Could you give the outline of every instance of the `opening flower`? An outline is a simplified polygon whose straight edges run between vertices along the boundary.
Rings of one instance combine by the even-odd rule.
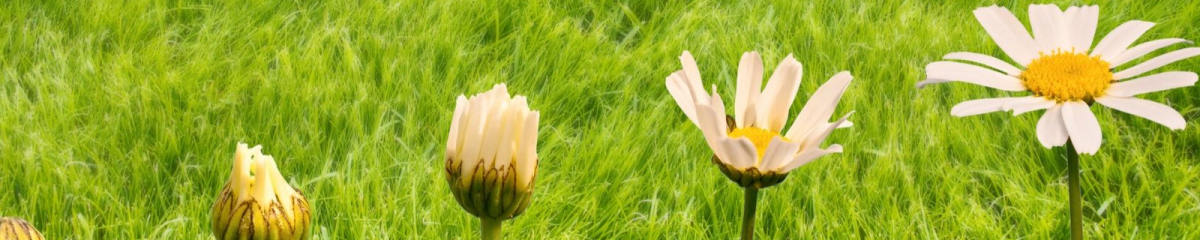
[[[1197,80],[1197,73],[1173,71],[1138,77],[1143,74],[1173,62],[1200,55],[1200,48],[1184,48],[1155,57],[1130,67],[1114,70],[1153,51],[1175,44],[1191,42],[1183,39],[1173,38],[1150,41],[1129,47],[1155,24],[1135,20],[1123,23],[1092,47],[1099,13],[1099,6],[1071,6],[1064,11],[1055,5],[1030,5],[1029,14],[1033,35],[1029,34],[1023,24],[1007,9],[995,6],[980,8],[974,11],[975,16],[995,42],[1018,66],[990,56],[971,52],[948,53],[944,58],[950,60],[931,63],[926,67],[928,79],[917,84],[919,88],[928,84],[956,81],[971,83],[1001,90],[1030,93],[1030,96],[981,99],[964,102],[952,107],[951,114],[961,117],[1000,111],[1012,111],[1015,115],[1038,110],[1047,110],[1037,124],[1037,137],[1044,147],[1049,148],[1065,145],[1069,139],[1078,153],[1093,154],[1098,151],[1102,140],[1102,133],[1098,122],[1088,104],[1095,103],[1158,123],[1176,131],[1185,128],[1186,124],[1181,114],[1170,107],[1159,103],[1134,97],[1135,95],[1183,87],[1192,86]]]
[[[798,91],[802,70],[802,65],[789,54],[779,65],[764,88],[762,80],[763,70],[761,57],[755,52],[744,53],[739,64],[733,117],[726,115],[726,109],[714,83],[710,94],[704,90],[697,65],[691,54],[685,50],[680,58],[684,68],[669,75],[666,80],[667,89],[688,118],[701,129],[707,143],[714,152],[713,161],[724,175],[745,189],[743,213],[742,239],[752,239],[758,191],[782,182],[790,171],[825,155],[842,151],[842,146],[834,144],[826,148],[819,147],[835,128],[851,126],[847,114],[835,122],[827,122],[852,78],[848,72],[840,72],[825,83],[811,96],[787,131],[783,131],[790,108]]]
[[[290,186],[280,173],[272,156],[262,154],[260,145],[250,148],[247,144],[239,143],[235,153],[235,160],[229,181],[222,190],[211,212],[214,234],[217,239],[277,239],[284,240],[307,239],[311,221],[311,214],[307,200],[299,190]]]
[[[764,188],[779,183],[787,173],[824,155],[841,152],[843,147],[835,143],[826,148],[821,148],[822,143],[834,129],[852,125],[846,119],[849,114],[834,122],[828,122],[852,77],[849,72],[841,72],[835,75],[815,92],[785,132],[783,127],[788,120],[788,113],[798,92],[802,73],[802,65],[790,55],[786,57],[763,87],[763,67],[761,58],[757,52],[744,53],[739,64],[733,117],[727,117],[723,100],[717,92],[716,85],[712,85],[711,94],[704,90],[696,63],[691,54],[685,51],[680,58],[684,68],[667,76],[666,83],[668,90],[688,118],[699,127],[714,154],[714,161],[730,178],[744,187]]]

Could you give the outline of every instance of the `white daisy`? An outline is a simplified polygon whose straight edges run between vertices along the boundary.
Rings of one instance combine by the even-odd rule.
[[[681,57],[683,69],[675,72],[666,78],[666,85],[670,93],[688,118],[701,129],[708,144],[725,171],[766,175],[783,175],[826,154],[842,152],[842,146],[834,144],[825,149],[819,146],[835,128],[851,126],[846,120],[849,114],[835,122],[828,122],[837,104],[852,78],[849,72],[838,73],[818,89],[807,102],[787,131],[783,132],[789,110],[797,94],[802,73],[802,66],[790,55],[784,59],[763,88],[763,71],[762,60],[757,52],[743,53],[737,75],[737,88],[732,119],[727,119],[725,106],[714,84],[710,94],[703,89],[699,70],[691,54],[685,51]],[[759,184],[754,188],[762,188],[783,181],[781,177],[772,182]],[[758,179],[747,179],[747,183],[758,182]]]
[[[974,11],[976,18],[996,43],[1019,67],[990,56],[971,52],[957,52],[946,55],[944,59],[970,62],[978,65],[952,61],[942,61],[929,64],[926,68],[928,79],[917,84],[918,89],[928,84],[956,81],[971,83],[1005,91],[1030,92],[1032,96],[970,100],[952,107],[951,114],[962,117],[999,111],[1013,111],[1014,115],[1037,110],[1047,110],[1037,124],[1037,136],[1042,145],[1048,148],[1064,145],[1070,139],[1078,153],[1095,154],[1101,145],[1102,135],[1099,123],[1089,108],[1089,103],[1095,102],[1110,108],[1144,118],[1176,130],[1184,129],[1186,124],[1180,113],[1166,105],[1133,97],[1140,94],[1190,86],[1197,82],[1197,73],[1174,71],[1139,77],[1138,76],[1173,62],[1200,55],[1200,48],[1185,48],[1161,55],[1133,66],[1114,71],[1118,67],[1151,52],[1174,44],[1191,42],[1183,39],[1173,38],[1150,41],[1130,47],[1140,36],[1152,27],[1154,23],[1134,20],[1123,23],[1092,47],[1099,11],[1098,6],[1068,7],[1065,12],[1055,5],[1034,5],[1028,7],[1033,36],[1029,34],[1023,24],[1006,8],[994,6],[980,8]]]

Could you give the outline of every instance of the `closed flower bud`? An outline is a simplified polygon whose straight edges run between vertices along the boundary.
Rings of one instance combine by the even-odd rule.
[[[510,219],[522,213],[529,203],[538,164],[536,145],[539,112],[530,110],[523,96],[509,97],[505,85],[501,84],[486,93],[468,98],[462,96],[458,98],[447,147],[445,167],[448,182],[456,199],[465,210],[478,217],[499,220]]]
[[[460,206],[469,213],[478,217],[484,222],[484,238],[498,235],[500,221],[510,219],[523,213],[530,203],[537,171],[538,159],[536,149],[539,112],[530,110],[524,96],[510,97],[505,86],[501,84],[488,92],[468,98],[459,95],[448,138],[445,162],[445,170],[450,189]],[[496,234],[488,233],[493,228]]]
[[[26,221],[18,218],[4,217],[0,217],[0,240],[44,240],[44,238],[39,231]]]

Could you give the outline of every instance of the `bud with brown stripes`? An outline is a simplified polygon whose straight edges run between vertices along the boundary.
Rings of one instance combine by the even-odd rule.
[[[18,218],[4,217],[0,217],[0,240],[44,240],[44,238],[39,231],[30,224],[22,219]]]
[[[504,84],[499,84],[489,91],[469,98],[459,95],[448,137],[445,164],[445,170],[450,189],[460,206],[469,213],[480,218],[482,239],[499,239],[502,221],[513,218],[523,213],[530,203],[537,171],[538,159],[536,149],[539,111],[531,111],[524,96],[510,97]]]
[[[245,144],[238,143],[231,178],[222,191],[212,209],[213,232],[216,239],[254,239],[293,240],[308,239],[311,219],[309,205],[301,191],[290,186],[280,173],[272,156],[261,154],[261,145],[250,148]]]

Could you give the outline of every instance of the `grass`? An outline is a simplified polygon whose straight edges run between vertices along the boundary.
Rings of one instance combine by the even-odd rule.
[[[445,182],[441,160],[456,95],[481,92],[503,81],[543,112],[539,149],[542,159],[533,203],[525,214],[504,224],[508,239],[731,239],[740,231],[741,190],[709,163],[710,150],[667,93],[663,78],[680,67],[676,56],[687,49],[697,56],[706,84],[716,84],[723,94],[733,94],[737,60],[743,51],[760,50],[769,72],[790,52],[806,66],[794,114],[817,87],[836,72],[849,69],[856,77],[834,116],[853,110],[855,127],[835,132],[829,142],[846,145],[846,153],[828,156],[797,170],[783,183],[761,192],[756,235],[764,239],[827,238],[950,238],[954,239],[1063,238],[1068,234],[1067,184],[1062,149],[1045,150],[1036,140],[1034,129],[1039,113],[1014,117],[1001,113],[963,118],[950,117],[949,108],[961,101],[1009,94],[966,84],[942,84],[919,91],[912,86],[924,78],[924,66],[953,51],[974,51],[1007,59],[973,18],[972,9],[993,3],[925,1],[774,1],[770,2],[596,1],[563,4],[556,1],[337,1],[326,3],[295,1],[108,2],[12,0],[0,4],[0,208],[0,215],[26,218],[50,239],[211,239],[208,211],[229,174],[236,142],[263,144],[265,153],[277,156],[282,172],[307,195],[315,211],[313,235],[319,239],[476,239],[479,223],[455,203]],[[1085,235],[1098,238],[1193,239],[1200,236],[1200,86],[1143,96],[1179,109],[1190,124],[1184,131],[1171,131],[1147,120],[1095,106],[1105,141],[1098,155],[1082,157]],[[1138,41],[1176,37],[1200,41],[1200,1],[1104,1],[1097,33],[1102,36],[1124,21],[1137,19],[1160,23]],[[1159,70],[1200,71],[1200,60],[1190,58]],[[1001,2],[1025,21],[1027,2]],[[1080,1],[1052,1],[1063,7]]]

